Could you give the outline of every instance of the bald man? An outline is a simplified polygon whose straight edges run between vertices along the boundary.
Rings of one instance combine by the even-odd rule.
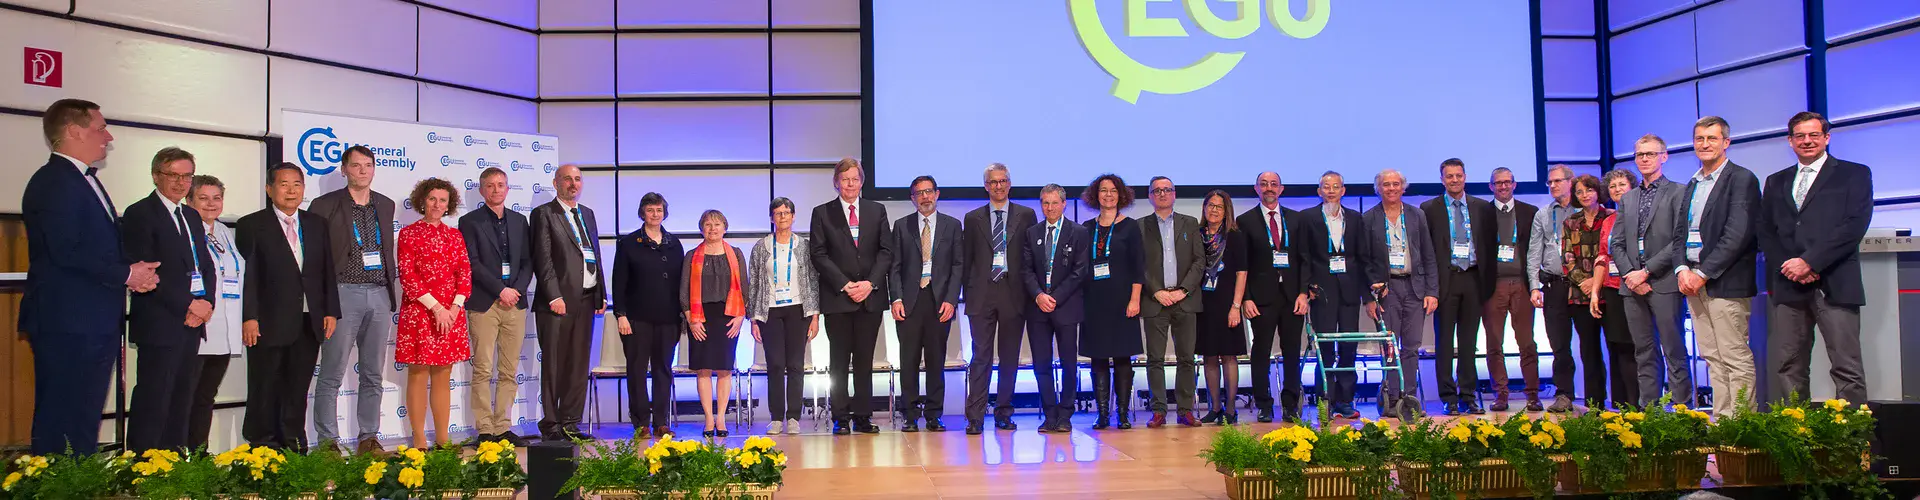
[[[585,437],[579,428],[588,389],[587,380],[594,318],[605,312],[607,287],[598,254],[597,227],[594,211],[578,202],[583,182],[580,170],[572,165],[562,165],[553,180],[556,199],[535,208],[530,218],[532,250],[536,281],[534,303],[538,343],[544,354],[542,369],[542,404],[544,416],[538,424],[543,437],[549,440],[575,440]]]

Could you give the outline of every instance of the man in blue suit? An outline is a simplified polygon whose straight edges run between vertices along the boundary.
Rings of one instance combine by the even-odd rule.
[[[1042,187],[1041,201],[1044,220],[1028,228],[1024,241],[1022,278],[1032,303],[1027,304],[1025,314],[1035,375],[1045,416],[1039,432],[1070,432],[1070,419],[1078,389],[1077,363],[1078,327],[1084,318],[1082,299],[1083,287],[1090,273],[1090,234],[1084,226],[1064,220],[1065,190],[1056,183]],[[1051,363],[1057,360],[1064,373],[1056,393]]]
[[[118,213],[91,165],[104,159],[113,137],[96,103],[65,98],[52,104],[43,115],[43,131],[54,153],[28,182],[21,201],[27,234],[30,271],[22,303],[18,329],[35,354],[35,402],[31,449],[34,454],[58,453],[70,448],[76,453],[95,453],[112,363],[118,355],[127,291],[147,292],[159,284],[155,262],[130,263],[122,253]]]
[[[199,346],[206,333],[204,324],[212,318],[218,273],[208,247],[200,212],[182,203],[191,188],[195,165],[192,154],[173,146],[160,150],[152,160],[153,194],[129,206],[121,223],[123,246],[128,258],[163,263],[157,271],[164,279],[158,288],[131,296],[129,310],[129,339],[139,351],[126,448],[137,453],[152,449],[187,449],[190,409],[200,376]]]

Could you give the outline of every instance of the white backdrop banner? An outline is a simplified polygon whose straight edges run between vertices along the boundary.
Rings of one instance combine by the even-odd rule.
[[[352,145],[364,145],[374,152],[376,172],[372,188],[402,205],[396,210],[395,231],[421,218],[407,198],[419,180],[438,177],[462,189],[462,209],[450,214],[446,223],[455,225],[459,216],[485,205],[478,191],[480,173],[492,166],[508,172],[510,189],[506,205],[523,214],[554,197],[550,179],[559,164],[558,139],[553,136],[472,129],[289,110],[283,110],[282,122],[290,134],[284,145],[286,159],[306,169],[306,200],[346,187],[346,179],[338,170],[343,151]],[[393,341],[389,339],[382,367],[364,367],[356,363],[343,377],[337,407],[336,427],[342,439],[352,439],[360,433],[355,417],[357,411],[358,373],[369,368],[383,371],[379,437],[386,441],[411,436],[407,415],[427,408],[409,408],[403,403],[408,366],[394,361]],[[520,384],[510,418],[517,426],[540,419],[540,366],[542,359],[529,316],[514,383]],[[452,390],[450,422],[427,422],[458,437],[470,434],[474,428],[468,393],[473,382],[470,364],[464,360],[451,367],[451,381],[433,381]],[[308,438],[316,439],[310,422]]]

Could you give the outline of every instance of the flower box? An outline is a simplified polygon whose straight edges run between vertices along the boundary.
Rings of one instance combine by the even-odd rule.
[[[742,496],[751,500],[772,500],[779,487],[772,485],[744,484],[734,484],[726,487],[729,493],[726,498],[738,498]],[[632,489],[607,489],[590,492],[589,495],[596,496],[602,500],[636,500],[643,497],[641,493]],[[686,498],[683,493],[669,493],[668,498],[672,500],[682,500]],[[711,493],[717,490],[707,490],[702,493]]]
[[[1722,478],[1722,484],[1726,486],[1749,486],[1776,485],[1785,483],[1784,475],[1777,462],[1763,450],[1732,447],[1720,447],[1715,453],[1717,468]]]
[[[1500,457],[1481,460],[1478,471],[1450,470],[1445,473],[1444,481],[1464,486],[1474,484],[1469,474],[1479,475],[1478,496],[1486,498],[1529,497],[1530,493],[1523,478],[1511,463]],[[1429,498],[1428,485],[1429,468],[1426,464],[1404,463],[1399,466],[1398,482],[1403,491],[1415,498]],[[1449,468],[1460,467],[1459,463],[1450,463]]]
[[[1331,500],[1352,499],[1357,497],[1357,490],[1351,479],[1352,474],[1359,473],[1355,469],[1343,467],[1306,467],[1304,471],[1306,478],[1305,498]],[[1229,498],[1235,500],[1268,500],[1276,498],[1278,493],[1278,486],[1275,480],[1263,476],[1260,472],[1251,470],[1241,471],[1237,474],[1225,469],[1219,469],[1225,478],[1226,490]]]
[[[1620,491],[1604,492],[1598,485],[1582,485],[1577,464],[1572,461],[1563,462],[1559,475],[1562,492],[1580,494],[1636,492],[1676,490],[1695,490],[1701,487],[1700,480],[1706,476],[1707,453],[1713,450],[1703,448],[1695,452],[1679,454],[1672,458],[1672,463],[1664,467],[1658,465],[1642,467],[1638,457],[1628,469],[1625,482]]]
[[[479,488],[471,498],[476,500],[483,499],[508,499],[515,498],[518,492],[518,489],[508,488]],[[465,498],[461,492],[449,492],[443,494],[443,498],[447,500],[459,500]]]

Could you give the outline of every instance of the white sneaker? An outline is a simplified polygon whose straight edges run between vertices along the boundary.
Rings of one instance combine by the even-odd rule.
[[[797,435],[801,433],[801,427],[800,422],[796,419],[788,419],[786,422],[786,430],[788,435]]]
[[[777,435],[785,432],[785,421],[775,420],[770,423],[766,432],[767,435]]]

